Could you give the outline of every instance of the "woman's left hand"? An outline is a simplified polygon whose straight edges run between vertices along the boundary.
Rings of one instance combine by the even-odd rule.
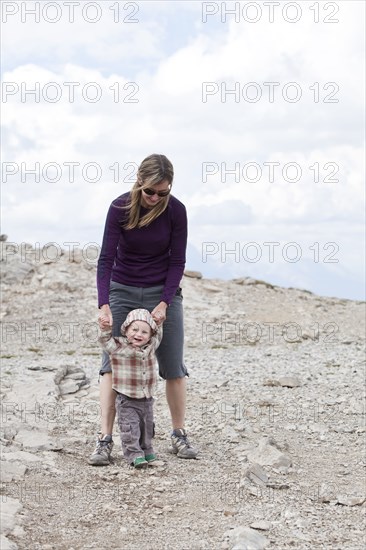
[[[162,301],[157,305],[151,313],[152,316],[154,320],[157,324],[158,325],[162,324],[165,321],[166,317],[166,313],[167,305],[166,303]]]

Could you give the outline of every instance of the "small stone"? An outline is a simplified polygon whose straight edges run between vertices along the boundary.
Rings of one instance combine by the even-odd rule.
[[[83,251],[80,249],[75,248],[74,250],[73,248],[71,255],[70,254],[69,261],[72,263],[77,263],[79,264],[83,262]]]
[[[215,387],[217,388],[221,388],[227,386],[229,382],[229,380],[225,380],[223,381],[222,381],[215,383]]]
[[[165,464],[164,461],[160,460],[156,460],[150,463],[149,462],[149,467],[154,468],[162,467],[166,465]]]
[[[254,530],[247,527],[239,526],[232,530],[224,533],[229,536],[230,542],[233,546],[232,545],[232,550],[262,550],[267,547],[271,543],[268,539],[261,534]]]
[[[15,442],[21,444],[23,448],[34,452],[37,451],[57,451],[62,450],[63,446],[61,445],[59,441],[53,439],[45,432],[37,430],[28,430],[24,429],[19,431],[15,438]]]
[[[114,503],[105,503],[107,504],[103,504],[102,508],[104,509],[102,510],[109,511],[115,511],[116,509],[116,507]]]
[[[249,487],[248,490],[249,494],[256,497],[261,497],[261,489],[254,487]],[[269,484],[268,486],[270,486]]]
[[[263,399],[258,401],[258,406],[261,407],[272,407],[276,405],[275,401],[271,399]]]
[[[265,530],[270,530],[272,526],[271,522],[264,520],[259,520],[254,522],[249,526],[252,528],[258,530],[262,530],[267,531]]]
[[[78,380],[82,380],[85,379],[85,373],[83,372],[78,372],[70,373],[68,372],[65,378],[66,379]]]
[[[283,387],[287,387],[291,388],[295,387],[299,387],[302,385],[300,380],[296,377],[281,377],[279,380],[280,385]]]
[[[22,451],[11,451],[13,452],[3,453],[2,458],[2,460],[5,460],[11,462],[24,462],[29,463],[40,462],[41,458],[40,457],[28,452]]]
[[[246,477],[256,484],[261,486],[265,486],[268,482],[268,477],[265,471],[259,466],[260,465],[255,463],[249,467],[245,474]]]
[[[337,433],[355,433],[356,429],[355,427],[338,426],[334,426],[331,430]]]
[[[275,445],[274,440],[264,438],[259,442],[258,447],[248,450],[246,454],[249,460],[262,466],[267,465],[272,466],[276,468],[289,468],[292,464],[291,458],[281,452]]]
[[[281,385],[279,381],[275,379],[264,379],[263,382],[263,386],[279,386]]]
[[[18,548],[17,544],[14,542],[9,540],[5,535],[1,534],[0,539],[0,546],[1,550],[17,550]]]
[[[72,394],[70,393],[75,393],[79,390],[80,384],[72,380],[69,381],[67,380],[63,382],[61,382],[59,387],[61,395]]]
[[[89,395],[87,389],[84,389],[79,391],[77,397],[80,398],[85,397]],[[87,386],[82,386],[83,388],[87,388]]]
[[[9,462],[1,461],[0,477],[0,481],[3,483],[14,481],[19,481],[20,478],[23,478],[28,469],[24,465],[14,462]]]
[[[79,367],[74,365],[67,365],[66,372],[68,377],[71,374],[76,373],[80,373],[81,371],[84,375],[85,378],[85,375],[84,370]]]
[[[285,489],[289,489],[290,488],[289,484],[286,483],[270,482],[268,484],[267,482],[267,487],[270,488],[281,490]]]
[[[191,278],[200,279],[203,277],[201,272],[197,271],[185,270],[184,272],[184,276]]]
[[[366,497],[359,497],[353,496],[355,497],[341,495],[337,495],[337,504],[341,504],[342,505],[351,507],[354,506],[361,505],[366,501]]]
[[[10,534],[14,529],[16,524],[16,520],[15,516],[20,512],[22,508],[22,504],[17,500],[10,497],[6,497],[6,507],[4,506],[1,507],[1,530],[4,535]],[[3,547],[1,544],[0,548],[3,549]]]

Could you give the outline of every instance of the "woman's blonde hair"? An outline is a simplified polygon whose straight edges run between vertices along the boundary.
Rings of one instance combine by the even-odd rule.
[[[127,229],[133,229],[137,227],[143,227],[148,225],[160,215],[164,212],[167,207],[169,200],[169,195],[162,198],[157,205],[150,210],[140,219],[141,194],[143,189],[149,188],[166,180],[168,181],[170,188],[172,185],[174,174],[173,166],[166,156],[161,154],[152,154],[144,159],[139,166],[137,174],[137,179],[130,192],[130,199],[128,203],[125,207],[128,213],[128,218],[124,228]]]

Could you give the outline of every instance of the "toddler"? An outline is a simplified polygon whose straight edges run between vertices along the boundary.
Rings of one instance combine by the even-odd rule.
[[[109,324],[108,317],[101,316],[99,320],[99,326],[101,330],[99,341],[105,351],[110,355],[112,367],[112,386],[116,393],[116,408],[123,452],[124,456],[128,462],[136,468],[145,468],[156,459],[152,444],[152,440],[154,433],[153,406],[153,395],[157,382],[157,375],[155,351],[158,347],[162,339],[162,327],[157,325],[147,309],[135,309],[129,313],[121,327],[121,337],[112,337],[112,328]]]

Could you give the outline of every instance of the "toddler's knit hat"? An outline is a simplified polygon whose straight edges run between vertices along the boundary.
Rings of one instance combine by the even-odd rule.
[[[130,324],[135,321],[139,320],[148,323],[151,328],[153,333],[156,333],[158,327],[149,311],[145,309],[133,309],[127,316],[124,322],[121,327],[121,331],[122,335],[125,335],[127,329]]]

